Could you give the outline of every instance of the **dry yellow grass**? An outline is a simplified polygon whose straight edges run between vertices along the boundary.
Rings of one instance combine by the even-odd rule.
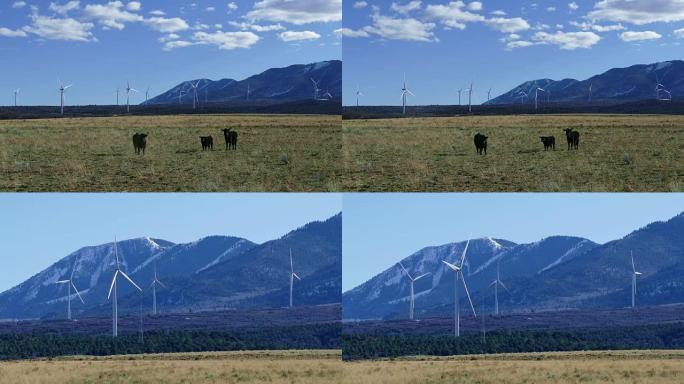
[[[189,116],[133,116],[0,121],[0,191],[334,191],[340,188],[335,181],[341,173],[341,120],[339,116],[269,115],[193,115]],[[239,132],[238,151],[225,151],[223,135],[220,128],[233,127]],[[136,132],[149,133],[146,155],[135,156],[131,136]],[[214,151],[202,152],[199,137],[208,135],[214,136]]]
[[[601,383],[624,384],[667,384],[684,382],[684,351],[607,351],[605,352],[576,352],[542,353],[465,356],[442,358],[434,357],[419,357],[394,360],[366,361],[345,363],[343,384],[429,383],[498,384],[518,384],[577,383],[590,384]]]
[[[480,116],[437,118],[416,118],[343,121],[343,152],[345,172],[341,185],[344,190],[367,191],[684,191],[684,116],[626,115],[547,115],[539,116],[517,115],[513,116]],[[563,128],[575,128],[581,134],[579,151],[567,151]],[[479,131],[488,136],[488,155],[477,156],[472,138]],[[556,136],[556,151],[544,152],[539,136]]]
[[[163,383],[168,384],[183,383],[187,384],[200,383],[269,383],[273,384],[296,383],[308,384],[319,383],[335,383],[340,382],[342,375],[341,351],[273,351],[198,353],[99,357],[69,357],[47,360],[0,362],[0,384],[42,384],[87,383],[100,384]]]

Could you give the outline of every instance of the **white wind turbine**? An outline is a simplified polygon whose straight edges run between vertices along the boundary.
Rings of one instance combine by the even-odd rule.
[[[406,274],[410,281],[410,307],[409,316],[410,320],[414,320],[415,299],[415,295],[414,286],[415,282],[429,274],[429,272],[416,277],[412,277],[408,271],[406,270],[401,262],[399,262],[400,267]]]
[[[131,87],[129,82],[127,82],[126,93],[126,100],[127,112],[130,112],[130,92],[132,91],[137,93],[139,91]]]
[[[69,279],[61,280],[57,281],[56,284],[67,284],[68,288],[67,303],[67,319],[70,320],[72,319],[71,303],[71,299],[72,295],[71,291],[72,287],[81,301],[84,305],[84,301],[76,287],[73,281],[77,259],[74,262]]]
[[[357,83],[357,89],[355,93],[356,97],[356,105],[358,108],[359,104],[359,97],[365,95],[360,91],[360,87]]]
[[[402,114],[405,114],[406,110],[406,105],[407,97],[408,95],[415,96],[407,87],[406,84],[406,76],[404,72],[404,79],[403,86],[401,90],[402,110]]]
[[[118,255],[116,237],[114,243],[114,249],[116,264],[116,268],[114,273],[108,296],[108,299],[112,298],[113,322],[113,337],[118,337],[118,314],[117,291],[117,278],[120,274],[122,276],[139,291],[142,292],[142,289],[125,273],[120,269],[120,265]]]
[[[145,92],[145,105],[147,105],[149,97],[149,94],[150,86],[148,86]]]
[[[589,104],[592,100],[592,95],[593,83],[590,83],[588,90],[588,95],[589,93],[588,99]]]
[[[469,293],[462,269],[465,261],[466,255],[470,240],[468,240],[461,257],[459,264],[455,265],[443,260],[442,262],[450,269],[455,272],[454,296],[454,300],[455,332],[455,336],[458,337],[460,336],[460,320],[459,297],[458,283],[459,277],[463,281],[463,285],[472,310],[475,317],[477,316],[471,299]]]
[[[632,268],[632,308],[635,308],[635,302],[637,275],[642,275],[642,273],[636,270],[633,256],[632,251],[630,251]]]
[[[320,81],[321,80],[317,81],[312,78],[310,78],[311,82],[313,83],[314,91],[314,100],[318,100],[319,98],[318,94],[320,90],[318,86],[318,85]]]
[[[500,279],[499,267],[499,263],[497,260],[497,268],[496,279],[488,286],[490,287],[494,286],[495,302],[495,315],[499,315],[498,289],[499,284],[502,288],[504,288],[510,295],[510,292],[504,284]]]
[[[292,308],[293,306],[293,290],[294,280],[295,278],[300,281],[301,279],[294,271],[293,265],[293,261],[291,249],[289,250],[290,254],[290,264],[291,268],[290,275],[290,290],[289,303],[289,307]]]
[[[157,309],[156,290],[156,286],[157,284],[161,286],[163,288],[168,288],[158,279],[156,263],[155,261],[154,266],[154,277],[152,282],[151,285],[153,292],[153,315],[157,315]]]
[[[20,88],[18,88],[13,91],[14,95],[14,106],[17,107],[17,97],[20,92]]]
[[[247,84],[246,100],[249,100],[249,98],[251,91],[250,83]]]
[[[472,112],[472,99],[473,87],[473,83],[471,82],[469,87],[466,91],[468,92],[468,108],[469,112]]]
[[[327,88],[326,91],[323,95],[324,99],[328,100],[328,101],[333,99],[333,97]]]
[[[66,86],[65,87],[60,78],[59,83],[59,87],[58,89],[60,93],[60,114],[63,115],[64,111],[64,103],[65,97],[64,99],[64,94],[69,88],[73,86],[72,84]]]
[[[116,105],[119,106],[119,100],[120,88],[117,86],[115,93],[116,95]]]
[[[487,93],[487,103],[489,103],[491,96],[491,92],[492,88],[489,88],[488,92]]]
[[[538,106],[538,95],[539,91],[546,92],[546,90],[542,88],[538,87],[535,90],[535,110],[537,110]]]
[[[178,99],[179,105],[181,104],[181,100],[182,96],[186,93],[181,89],[179,87],[178,95]]]
[[[528,97],[528,94],[525,92],[521,90],[518,93],[521,99],[521,104],[524,104],[524,99]]]
[[[463,91],[462,87],[457,90],[458,94],[458,104],[460,107],[461,103],[461,95]]]
[[[199,100],[197,94],[198,87],[199,81],[195,82],[197,83],[190,83],[191,86],[193,90],[194,95],[193,98],[193,109],[196,109],[196,107],[199,103]]]

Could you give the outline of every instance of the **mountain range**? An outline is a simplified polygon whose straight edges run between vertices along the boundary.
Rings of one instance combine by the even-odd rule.
[[[196,79],[185,81],[142,104],[152,105],[157,104],[192,104],[194,93],[192,84],[197,84],[197,94],[200,104],[229,103],[235,104],[278,103],[306,100],[314,100],[314,88],[311,78],[318,82],[319,98],[323,98],[325,93],[329,92],[332,97],[332,101],[341,99],[342,89],[342,62],[338,60],[332,60],[306,64],[299,64],[281,68],[272,68],[242,80],[226,79],[215,80],[203,79]]]
[[[643,273],[637,280],[637,303],[647,305],[669,304],[684,301],[684,228],[684,213],[664,222],[655,222],[620,239],[600,245],[582,237],[552,236],[533,243],[519,244],[502,239],[484,238],[470,241],[464,271],[473,302],[479,308],[483,300],[491,310],[493,303],[493,290],[488,286],[495,278],[498,263],[501,279],[510,292],[499,289],[499,304],[502,311],[515,312],[572,309],[621,308],[629,306],[631,298],[631,268],[630,253],[634,255],[637,270]],[[454,274],[442,265],[442,259],[456,264],[466,244],[466,241],[423,248],[400,261],[413,276],[427,272],[431,274],[415,283],[416,316],[445,316],[453,313],[453,294]],[[408,314],[410,293],[409,280],[397,264],[390,267],[359,286],[343,293],[343,318],[349,320],[405,318]],[[461,288],[461,310],[470,312],[465,294]]]
[[[583,104],[613,104],[645,100],[663,99],[668,97],[667,93],[663,91],[656,93],[656,86],[659,82],[665,89],[671,93],[671,98],[675,99],[684,97],[684,61],[678,60],[674,60],[648,64],[633,65],[625,68],[614,68],[585,80],[567,79],[558,80],[540,79],[527,81],[507,92],[489,101],[485,105],[519,104],[523,102],[527,104],[534,103],[535,91],[540,87],[547,92],[539,91],[539,102],[542,106],[548,103]],[[527,96],[520,97],[524,92]]]
[[[159,278],[167,288],[157,287],[157,301],[162,312],[179,312],[221,309],[247,309],[276,308],[287,306],[289,299],[289,251],[292,251],[295,269],[302,281],[295,284],[294,301],[296,305],[315,305],[341,302],[341,213],[321,222],[312,222],[292,231],[280,238],[258,244],[243,238],[227,236],[209,236],[190,243],[177,244],[167,240],[145,237],[119,241],[117,247],[122,269],[144,289],[142,299],[145,306],[151,306],[151,284],[156,266]],[[19,319],[64,317],[66,310],[66,286],[54,284],[59,280],[67,278],[74,267],[74,282],[84,299],[85,306],[72,291],[72,308],[76,316],[108,314],[112,308],[107,296],[115,264],[113,243],[84,247],[72,253],[20,284],[0,294],[0,319]],[[129,284],[121,282],[119,286],[119,310],[124,313],[135,311],[139,308],[141,297]]]

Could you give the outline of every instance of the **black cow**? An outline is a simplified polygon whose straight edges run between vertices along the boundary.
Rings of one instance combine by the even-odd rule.
[[[478,154],[485,154],[486,156],[487,150],[487,139],[488,137],[483,135],[479,133],[477,133],[474,137],[474,143]]]
[[[146,145],[146,138],[149,134],[139,133],[135,133],[132,138],[134,147],[134,150],[136,154],[141,154],[141,152],[144,156]]]
[[[201,146],[202,144],[202,150],[213,150],[213,137],[211,136],[200,136]]]
[[[555,137],[553,136],[540,136],[541,142],[543,143],[545,152],[546,151],[552,148],[555,152]]]
[[[229,128],[224,128],[226,129],[222,129],[224,135],[226,147],[226,150],[232,149],[236,150],[238,134],[236,131],[233,131]]]
[[[575,131],[571,128],[565,128],[567,129],[563,129],[563,130],[566,134],[568,149],[569,150],[573,149],[577,150],[579,145],[579,139],[580,135],[579,132]]]

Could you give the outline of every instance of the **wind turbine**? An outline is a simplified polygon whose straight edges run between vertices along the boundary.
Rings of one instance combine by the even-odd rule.
[[[401,90],[402,110],[402,114],[404,114],[405,116],[406,106],[407,95],[416,96],[407,88],[406,83],[406,76],[404,72],[404,79],[403,86]]]
[[[491,93],[492,88],[489,88],[488,92],[487,90],[487,103],[489,104]]]
[[[319,100],[318,93],[320,90],[318,87],[320,80],[318,82],[316,81],[312,78],[310,78],[311,82],[313,83],[314,89],[314,100]]]
[[[504,284],[500,279],[499,268],[499,263],[497,260],[497,270],[496,279],[488,286],[490,287],[494,286],[495,302],[495,315],[499,315],[498,289],[499,284],[502,287],[510,294],[510,292]]]
[[[521,99],[521,104],[524,104],[524,99],[528,97],[528,94],[525,92],[521,90],[518,93]]]
[[[360,91],[360,87],[357,83],[357,89],[355,93],[356,97],[356,105],[358,108],[359,104],[359,97],[365,95]]]
[[[14,106],[17,107],[17,97],[20,92],[20,88],[18,88],[13,91],[14,95]]]
[[[588,101],[590,104],[592,100],[592,93],[593,83],[590,83],[588,90],[589,94]]]
[[[115,93],[116,95],[116,104],[118,107],[119,103],[119,98],[120,88],[117,86]]]
[[[457,90],[458,94],[458,104],[460,107],[461,103],[461,94],[463,91],[464,90],[460,88]]]
[[[60,93],[60,114],[63,115],[64,109],[64,94],[69,88],[73,86],[72,84],[66,86],[65,87],[60,78],[59,83],[59,87],[58,89]]]
[[[149,94],[150,86],[148,86],[145,92],[145,105],[147,105],[149,97]]]
[[[197,94],[199,80],[195,83],[190,83],[191,86],[193,90],[194,95],[193,100],[193,109],[196,109],[197,104],[199,104],[199,100]]]
[[[409,315],[410,321],[414,319],[415,300],[414,291],[414,286],[415,282],[429,274],[429,272],[413,278],[407,270],[406,270],[401,262],[399,262],[400,267],[406,274],[410,281],[410,308]]]
[[[72,297],[71,289],[73,288],[79,298],[84,305],[84,301],[79,292],[74,284],[73,280],[77,259],[76,259],[73,264],[71,273],[69,279],[61,280],[57,281],[56,284],[67,284],[68,288],[67,303],[67,319],[70,320],[72,319],[71,304],[71,295]]]
[[[126,99],[127,113],[130,112],[130,92],[132,91],[137,93],[139,91],[135,89],[130,87],[130,83],[128,82],[127,81],[126,94]]]
[[[455,333],[455,337],[460,337],[460,318],[458,282],[459,276],[463,282],[463,285],[472,310],[475,317],[477,316],[471,299],[469,293],[465,280],[462,269],[465,261],[466,255],[470,240],[468,240],[461,257],[460,261],[458,265],[452,264],[446,261],[442,260],[445,265],[453,271],[455,272],[454,297],[454,301]]]
[[[537,110],[538,106],[538,95],[539,91],[546,92],[546,90],[542,88],[538,87],[535,90],[535,110]]]
[[[153,292],[153,315],[157,315],[157,309],[156,290],[156,285],[159,284],[159,285],[164,288],[168,288],[158,279],[156,263],[155,261],[154,266],[154,277],[152,282],[151,285]]]
[[[291,249],[290,247],[290,264],[291,268],[290,275],[290,294],[289,299],[290,299],[289,303],[289,307],[292,308],[293,306],[293,290],[294,280],[295,278],[300,281],[301,279],[294,271],[293,265],[293,261]]]
[[[635,308],[635,304],[636,286],[637,276],[643,274],[640,272],[636,271],[633,255],[632,251],[630,251],[632,268],[632,308]]]
[[[248,83],[247,85],[246,100],[249,100],[249,98],[251,91],[250,84]]]
[[[469,113],[472,112],[472,102],[471,104],[473,89],[473,84],[471,81],[469,89],[467,90],[468,94],[468,107]]]
[[[328,100],[332,100],[333,98],[333,97],[330,93],[328,89],[325,90],[327,91],[323,94],[324,95],[322,96]]]
[[[117,278],[120,274],[122,276],[139,291],[142,292],[142,289],[126,274],[120,269],[120,265],[118,256],[117,245],[116,237],[115,236],[114,245],[114,249],[116,264],[116,268],[112,280],[108,296],[108,301],[111,297],[112,300],[113,320],[113,337],[118,337],[118,314],[117,291]]]
[[[181,100],[182,96],[186,93],[181,89],[179,88],[178,95],[179,105],[181,104]]]

